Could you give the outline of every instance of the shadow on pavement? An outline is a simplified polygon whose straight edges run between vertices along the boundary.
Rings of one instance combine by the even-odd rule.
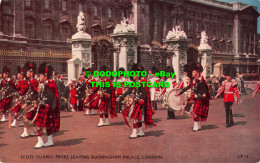
[[[77,139],[69,139],[67,140],[54,142],[55,144],[53,145],[58,146],[70,146],[77,145],[83,143],[83,140],[86,140],[88,138],[79,138]]]
[[[9,145],[7,144],[0,144],[0,147]]]
[[[155,131],[151,131],[145,132],[145,137],[150,136],[159,137],[163,135],[164,135],[164,130],[157,130]]]
[[[157,123],[161,121],[161,118],[154,118],[153,121],[155,123]]]
[[[5,132],[0,132],[0,134],[7,133]]]
[[[120,121],[122,122],[115,122],[110,125],[126,125],[124,121]]]
[[[72,117],[72,115],[68,115],[66,116],[62,116],[59,118],[67,118]]]
[[[60,131],[54,134],[53,137],[62,135],[66,132],[70,130],[60,130]]]
[[[183,119],[189,119],[193,117],[183,116],[176,116],[175,118],[176,120]]]
[[[244,125],[248,123],[247,121],[239,121],[234,123],[235,127],[237,125]]]
[[[207,130],[220,128],[218,126],[214,125],[203,125],[202,128],[202,130]]]
[[[245,117],[245,115],[241,114],[233,114],[233,117]]]

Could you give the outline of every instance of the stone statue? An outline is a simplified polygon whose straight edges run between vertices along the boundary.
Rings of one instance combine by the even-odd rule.
[[[201,35],[200,45],[204,44],[208,44],[208,37],[205,31],[203,31],[202,30]]]
[[[83,31],[84,32],[86,28],[85,21],[85,17],[83,12],[81,11],[80,11],[77,21],[77,28],[78,32]]]
[[[187,36],[185,32],[181,30],[179,25],[175,25],[177,26],[173,27],[172,31],[169,31],[166,37],[166,39],[178,39],[182,38],[187,39]]]
[[[114,30],[114,33],[122,33],[129,32],[133,32],[137,31],[135,29],[135,25],[133,24],[129,24],[129,22],[127,18],[123,18],[121,21],[121,24],[117,24]]]

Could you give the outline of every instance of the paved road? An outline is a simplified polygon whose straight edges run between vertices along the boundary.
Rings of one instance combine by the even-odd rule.
[[[1,161],[10,163],[19,162],[100,162],[163,162],[167,163],[172,162],[214,162],[218,163],[231,162],[253,162],[260,161],[259,140],[260,136],[259,127],[259,104],[260,99],[256,96],[253,100],[250,96],[244,96],[243,101],[239,108],[237,106],[233,107],[235,126],[229,128],[225,128],[225,113],[223,105],[223,99],[211,101],[208,120],[206,123],[202,123],[203,130],[196,133],[192,132],[193,121],[191,115],[172,120],[166,120],[166,110],[158,110],[154,118],[157,125],[156,127],[145,129],[145,137],[132,140],[128,138],[132,131],[125,124],[121,115],[117,118],[110,121],[112,126],[98,128],[96,126],[99,120],[98,115],[88,116],[84,116],[82,112],[69,113],[65,112],[61,112],[61,130],[53,137],[55,146],[36,150],[33,148],[37,141],[37,137],[32,137],[24,139],[18,138],[24,130],[20,127],[9,129],[7,127],[7,123],[0,123],[0,155]],[[44,139],[46,142],[46,135]]]

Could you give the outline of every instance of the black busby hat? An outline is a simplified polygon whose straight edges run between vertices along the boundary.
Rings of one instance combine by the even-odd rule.
[[[120,71],[124,71],[126,70],[122,67],[121,67],[117,70]]]
[[[2,70],[3,73],[9,74],[11,70],[10,67],[6,66],[4,66]]]
[[[195,70],[199,72],[203,72],[203,68],[200,63],[192,63],[190,66],[190,71],[191,71]]]
[[[152,69],[152,74],[154,74],[160,71],[159,70],[156,66],[153,66]]]
[[[105,65],[104,65],[100,67],[100,71],[109,71],[109,67],[108,67]]]
[[[26,62],[24,66],[25,72],[28,71],[34,72],[35,74],[36,70],[36,64],[33,62],[27,61],[29,62]]]
[[[184,72],[189,72],[190,70],[190,66],[187,64],[185,64],[184,67]]]
[[[19,73],[24,74],[24,68],[21,66],[17,66],[17,75]]]
[[[230,77],[235,78],[236,74],[236,70],[235,66],[231,65],[229,65],[224,69],[223,74],[226,76],[232,76]]]
[[[131,71],[141,71],[141,66],[140,68],[138,64],[133,64],[130,70]]]
[[[92,68],[88,68],[84,70],[87,71],[88,71],[92,73],[93,71],[93,69]]]
[[[171,66],[167,66],[166,68],[166,72],[174,73],[175,72],[173,67]]]
[[[38,69],[39,74],[45,74],[43,75],[47,76],[48,79],[51,79],[53,74],[54,69],[53,68],[52,66],[46,63],[42,63],[39,67],[39,71]]]
[[[82,73],[85,73],[86,69],[85,67],[82,67]]]

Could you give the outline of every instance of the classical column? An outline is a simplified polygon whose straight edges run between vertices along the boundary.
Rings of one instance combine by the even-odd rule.
[[[180,26],[174,26],[171,32],[170,30],[167,35],[165,40],[162,41],[167,44],[167,52],[171,57],[171,65],[174,69],[177,82],[180,82],[181,77],[184,75],[184,65],[187,64],[187,50],[188,40],[186,35],[184,31],[180,31]]]
[[[92,67],[91,52],[91,45],[92,41],[91,37],[88,33],[84,32],[86,28],[85,22],[85,18],[83,12],[81,11],[78,17],[78,22],[77,26],[78,32],[72,36],[72,59],[71,59],[67,61],[68,65],[68,81],[71,81],[71,79],[79,77],[80,74],[83,67],[87,68]]]
[[[116,71],[121,67],[125,68],[126,71],[129,71],[131,66],[135,63],[137,63],[137,45],[138,35],[135,31],[135,27],[134,24],[129,24],[127,19],[123,19],[121,22],[121,24],[118,24],[115,29],[113,34],[109,35],[113,38],[114,47],[117,49],[114,53],[114,62],[117,62],[113,64],[119,66],[114,66],[114,71]]]
[[[208,45],[208,37],[205,31],[202,31],[201,34],[200,47],[199,45],[198,50],[201,52],[202,56],[201,60],[201,64],[203,68],[203,70],[202,74],[205,78],[211,74],[212,74],[212,50],[211,46]]]

